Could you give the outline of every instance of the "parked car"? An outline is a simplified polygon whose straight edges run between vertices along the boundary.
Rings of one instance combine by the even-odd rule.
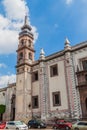
[[[59,129],[70,130],[72,126],[72,123],[68,122],[67,122],[64,120],[57,120],[53,126],[53,129]]]
[[[28,130],[28,126],[23,122],[21,121],[9,121],[5,123],[7,124],[6,125],[5,129],[9,129],[22,130]]]
[[[78,122],[72,125],[72,130],[87,130],[87,121],[78,121]]]
[[[4,129],[6,125],[6,122],[0,122],[0,129]]]
[[[28,128],[39,128],[37,129],[42,128],[46,128],[47,127],[46,123],[43,122],[38,120],[30,120],[28,123]]]

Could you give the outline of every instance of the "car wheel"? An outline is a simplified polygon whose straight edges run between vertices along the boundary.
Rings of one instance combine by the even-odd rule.
[[[31,127],[29,124],[28,128],[30,129]]]
[[[39,129],[42,127],[39,125],[38,128]]]
[[[70,128],[68,126],[64,129],[66,130],[70,130]]]
[[[8,129],[8,127],[4,128],[7,129]]]
[[[58,128],[55,126],[52,128],[55,130]]]
[[[74,130],[79,130],[79,128],[74,128]]]

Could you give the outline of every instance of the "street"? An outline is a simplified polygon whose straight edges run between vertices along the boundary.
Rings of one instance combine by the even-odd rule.
[[[52,130],[54,130],[50,127],[44,129],[43,128],[39,130]],[[37,130],[39,129],[28,129],[31,130]]]
[[[50,128],[45,128],[47,129],[39,129],[42,130],[54,130]],[[37,129],[28,129],[31,130],[39,130]]]

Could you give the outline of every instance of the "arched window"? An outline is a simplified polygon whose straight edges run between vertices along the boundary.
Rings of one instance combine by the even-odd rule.
[[[33,54],[29,53],[29,59],[32,60],[32,55]]]
[[[87,97],[85,100],[86,109],[87,111]]]
[[[28,44],[30,48],[31,46],[31,40],[28,40]]]
[[[21,45],[24,45],[24,40],[22,38],[21,43]]]
[[[15,105],[15,94],[12,94],[11,100],[11,104]]]
[[[22,51],[19,55],[19,59],[22,59],[23,57],[23,53]]]

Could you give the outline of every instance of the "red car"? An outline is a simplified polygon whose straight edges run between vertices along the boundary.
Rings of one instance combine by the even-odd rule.
[[[58,129],[56,130],[61,129],[65,128],[63,129],[65,130],[70,130],[72,126],[73,125],[69,122],[64,121],[66,120],[57,120],[55,124],[53,125],[53,129]]]
[[[0,122],[0,129],[4,129],[6,125],[6,122]]]

